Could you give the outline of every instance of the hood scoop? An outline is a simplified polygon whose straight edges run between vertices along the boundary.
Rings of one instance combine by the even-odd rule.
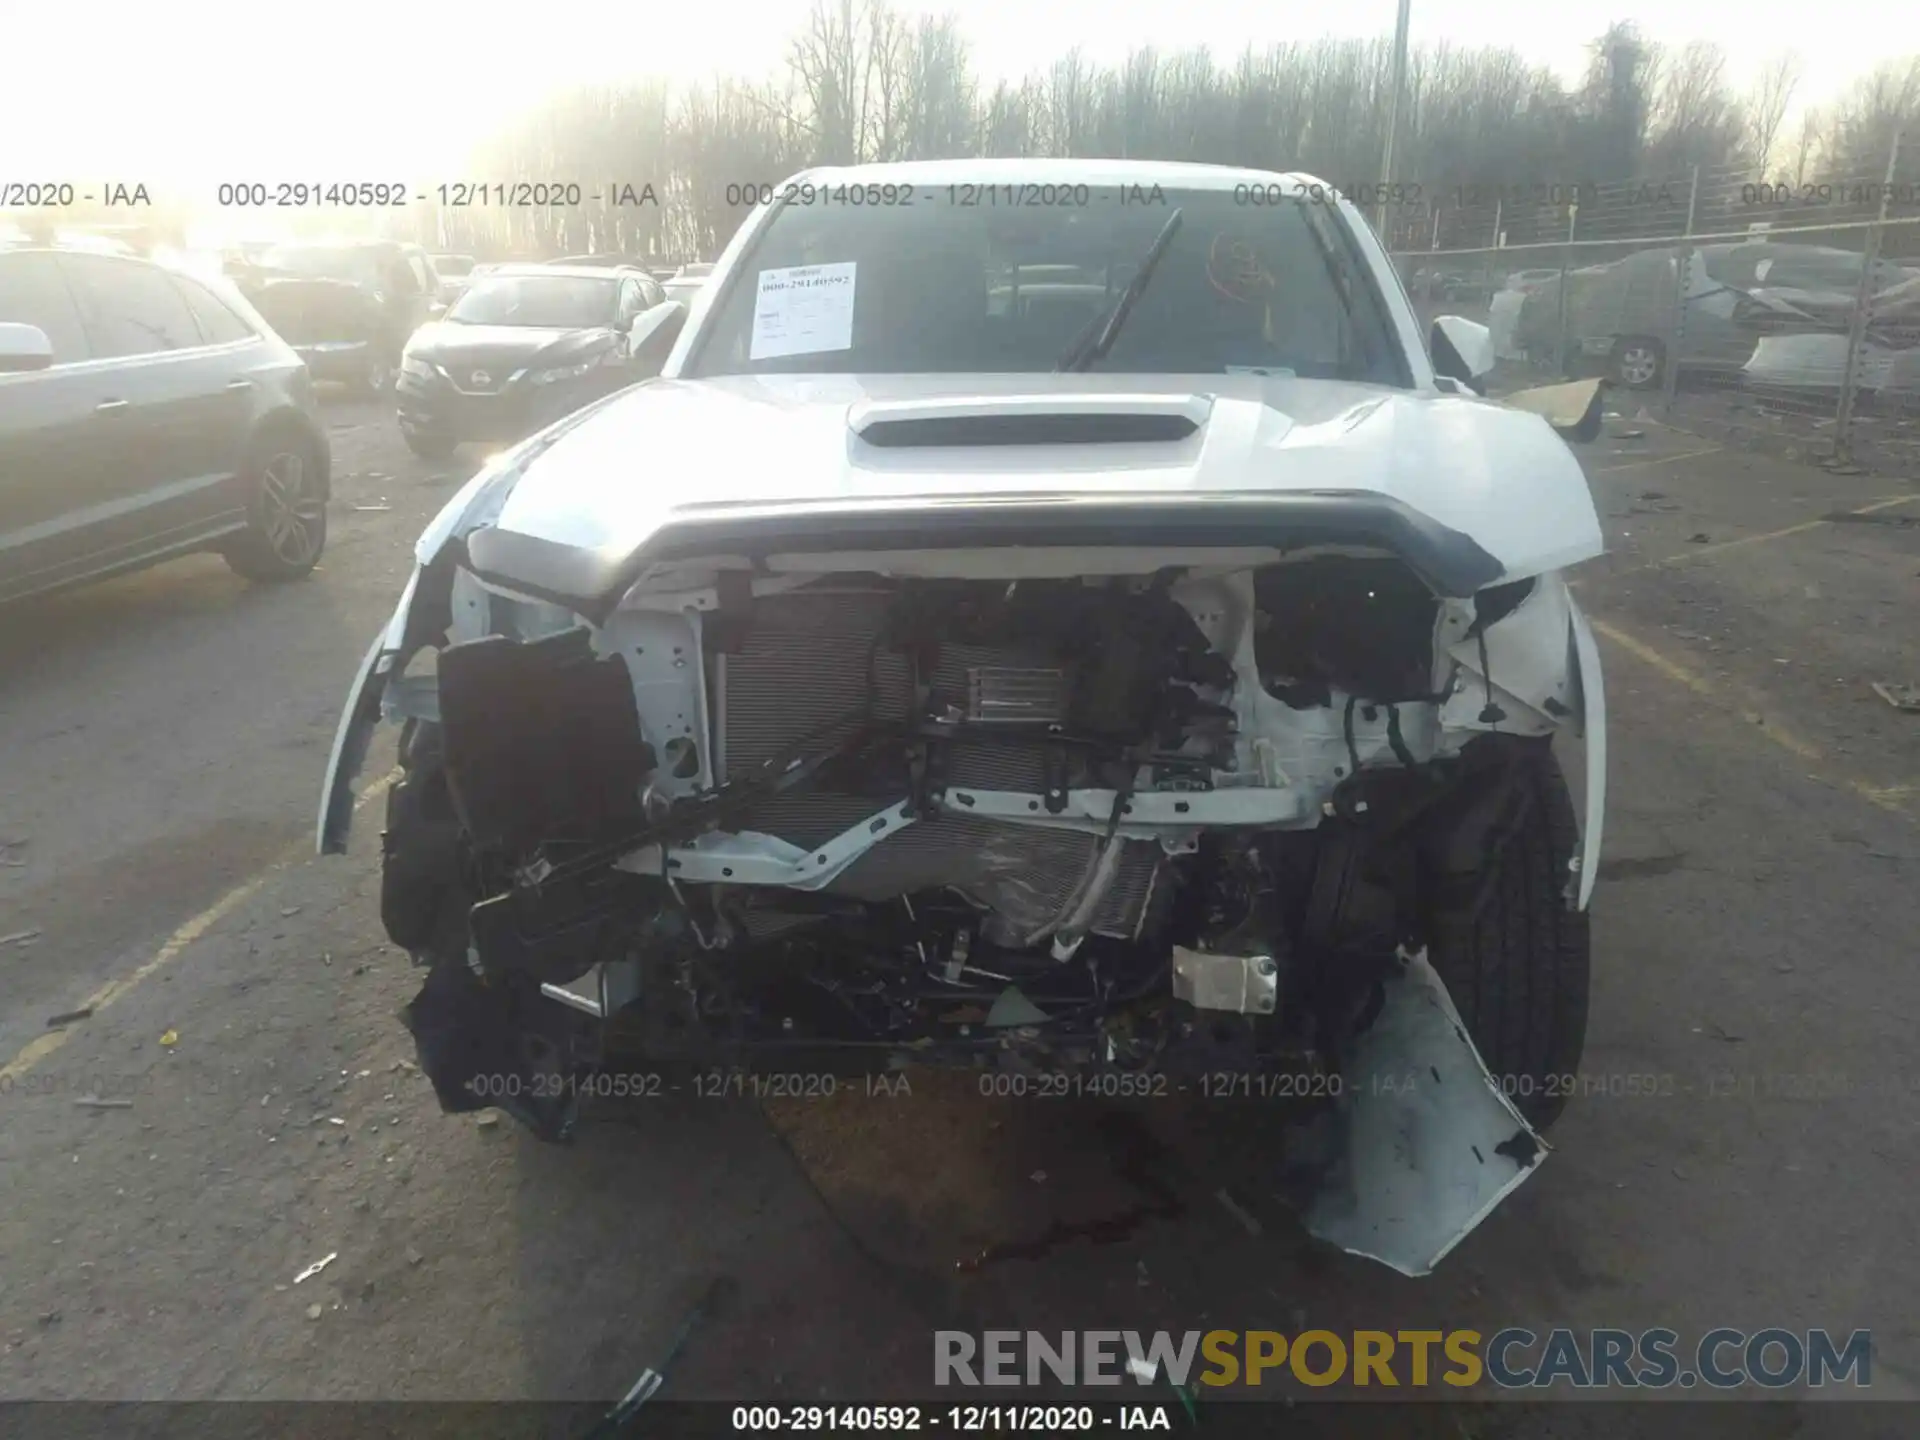
[[[968,398],[964,399],[860,402],[849,409],[848,428],[865,443],[883,448],[953,448],[1007,446],[1169,443],[1188,439],[1205,425],[1212,411],[1212,397],[1199,395],[1047,395]]]

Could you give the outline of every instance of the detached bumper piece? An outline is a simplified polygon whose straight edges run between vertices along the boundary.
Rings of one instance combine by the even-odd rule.
[[[574,1081],[590,1067],[592,1039],[578,1014],[542,995],[537,984],[514,980],[485,985],[452,961],[436,963],[421,991],[401,1014],[414,1038],[419,1062],[445,1112],[459,1114],[498,1106],[546,1141],[558,1143],[570,1139],[577,1119],[580,1087]]]
[[[1548,1147],[1507,1099],[1481,1059],[1444,986],[1423,953],[1405,956],[1384,982],[1383,1003],[1346,1058],[1338,1106],[1327,1114],[1319,1162],[1295,1172],[1309,1232],[1355,1255],[1375,1259],[1408,1276],[1425,1276],[1539,1166]]]

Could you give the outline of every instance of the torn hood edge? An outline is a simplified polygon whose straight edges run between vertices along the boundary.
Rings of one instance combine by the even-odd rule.
[[[1499,580],[1518,580],[1564,568],[1603,553],[1604,543],[1589,486],[1571,449],[1538,414],[1523,417],[1537,433],[1509,429],[1472,458],[1479,465],[1471,483],[1500,487],[1499,504],[1487,506],[1489,514],[1525,513],[1529,541],[1523,548],[1513,544],[1511,528],[1500,544],[1449,521],[1445,505],[1421,504],[1428,496],[1403,492],[1394,497],[1392,484],[1382,484],[1382,491],[1434,522],[1481,543],[1503,566]],[[534,468],[545,453],[614,407],[646,407],[644,393],[658,386],[680,387],[710,383],[654,380],[608,396],[495,458],[461,488],[424,530],[415,548],[416,560],[424,567],[450,540],[498,523],[524,481],[547,481]],[[1376,402],[1355,407],[1356,424],[1375,411],[1399,411],[1392,398],[1429,404],[1436,396],[1391,391]],[[1495,400],[1440,399],[1502,417],[1491,425],[1510,425],[1523,416]],[[1178,502],[1181,491],[1132,491],[1111,497],[1116,501]],[[1326,486],[1326,493],[1356,495],[1360,488],[1350,483]],[[804,501],[805,509],[831,509],[836,496]],[[517,524],[507,524],[505,531],[547,539]],[[1275,488],[1276,499],[1303,493],[1299,487]],[[949,508],[965,496],[942,495],[938,502]],[[632,453],[608,447],[595,460]],[[1236,498],[1258,502],[1258,491],[1242,491]],[[1445,473],[1434,474],[1435,487],[1450,483]],[[1444,441],[1447,435],[1431,433],[1416,439]],[[1459,467],[1456,463],[1435,465],[1436,473]],[[948,394],[957,397],[965,387],[949,387]],[[853,404],[834,407],[851,414]]]

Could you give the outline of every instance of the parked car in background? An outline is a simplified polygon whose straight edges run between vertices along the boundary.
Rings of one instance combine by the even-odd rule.
[[[67,587],[201,550],[218,550],[239,573],[258,580],[286,580],[308,574],[325,548],[330,456],[306,366],[232,285],[217,275],[189,274],[159,263],[85,248],[0,248],[0,601]]]
[[[438,310],[439,279],[426,252],[418,245],[389,241],[304,242],[274,245],[237,279],[246,296],[308,365],[317,380],[345,383],[368,397],[387,394],[408,336]]]
[[[684,277],[677,274],[661,283],[663,292],[667,298],[690,306],[695,298],[708,282],[702,277]]]
[[[1556,268],[1551,269],[1526,269],[1513,272],[1509,274],[1502,288],[1528,294],[1536,292],[1543,286],[1558,279],[1560,271]]]
[[[457,298],[470,278],[475,267],[474,257],[466,255],[446,254],[436,254],[431,257],[431,263],[437,278],[437,298],[443,304],[449,305]]]
[[[1859,253],[1836,248],[1761,241],[1647,249],[1616,262],[1571,271],[1566,286],[1566,364],[1571,374],[1602,374],[1626,388],[1650,388],[1663,384],[1678,320],[1679,372],[1730,377],[1745,373],[1763,338],[1792,335],[1846,335],[1858,297],[1864,259]],[[1520,344],[1535,359],[1552,362],[1560,339],[1561,288],[1557,278],[1528,295],[1520,317]],[[1869,287],[1889,323],[1897,307],[1878,303],[1879,294],[1899,295],[1913,273],[1892,262],[1878,261]],[[1684,286],[1679,276],[1682,255],[1687,256]],[[1676,316],[1684,289],[1684,316]],[[1769,361],[1765,373],[1782,373]]]
[[[577,268],[612,268],[633,269],[646,273],[644,262],[628,256],[609,253],[595,253],[560,257],[543,263],[553,266]]]
[[[667,297],[689,305],[709,280],[714,267],[706,262],[679,266],[662,283]]]
[[[421,456],[443,457],[460,442],[521,439],[592,400],[658,372],[687,312],[664,295],[660,284],[642,271],[549,265],[502,266],[475,281],[439,321],[416,332],[405,350],[396,390],[399,422],[407,445]]]

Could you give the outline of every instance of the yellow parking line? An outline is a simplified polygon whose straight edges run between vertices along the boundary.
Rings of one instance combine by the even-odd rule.
[[[1656,563],[1660,565],[1670,565],[1731,549],[1768,542],[1833,524],[1831,520],[1821,518],[1776,531],[1703,546]],[[1867,514],[1920,500],[1920,495],[1906,495],[1875,502],[1844,513],[1855,515]]]
[[[97,1015],[182,954],[215,924],[256,893],[280,869],[293,862],[311,847],[307,840],[272,863],[268,869],[239,884],[177,928],[148,960],[126,975],[104,984],[78,1006]],[[61,1048],[73,1032],[70,1027],[47,1032],[27,1044],[0,1068],[0,1082],[17,1080]],[[354,803],[357,810],[384,793],[398,777],[394,772],[370,784]]]
[[[1666,678],[1707,699],[1722,702],[1731,698],[1718,685],[1614,624],[1588,616],[1592,630]],[[1757,733],[1805,763],[1824,763],[1826,754],[1817,746],[1756,711],[1742,711]],[[1916,789],[1912,785],[1876,786],[1854,777],[1836,776],[1834,781],[1879,808],[1912,819],[1903,800]]]
[[[1702,449],[1634,461],[1616,465],[1594,467],[1591,473],[1600,474],[1655,467],[1721,452],[1725,448],[1716,444]]]

